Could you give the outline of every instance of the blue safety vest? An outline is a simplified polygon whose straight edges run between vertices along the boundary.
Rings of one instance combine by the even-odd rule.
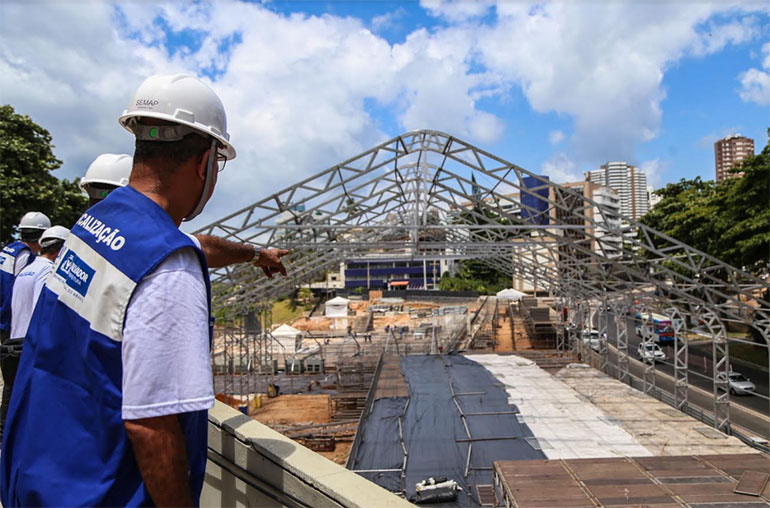
[[[15,241],[4,247],[0,253],[0,330],[10,330],[11,322],[12,291],[15,279],[15,275],[14,271],[16,259],[20,253],[26,250],[31,252],[25,267],[35,260],[35,255],[27,245],[19,241]]]
[[[122,417],[122,333],[127,306],[137,284],[173,252],[186,247],[196,248],[204,274],[208,273],[204,255],[159,206],[132,188],[123,186],[81,216],[74,227],[48,278],[30,323],[6,421],[0,465],[0,497],[5,507],[28,506],[147,506],[153,504],[141,477]],[[204,479],[207,448],[207,411],[179,414],[189,463],[189,478],[194,500],[199,498]],[[204,275],[210,296],[209,277]]]

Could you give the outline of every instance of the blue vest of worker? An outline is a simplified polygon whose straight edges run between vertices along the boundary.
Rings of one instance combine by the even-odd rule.
[[[27,265],[31,263],[35,258],[35,256],[27,245],[19,241],[15,241],[4,247],[0,253],[0,330],[10,330],[11,322],[12,291],[15,278],[14,270],[16,259],[20,253],[26,250],[31,254],[28,259]]]
[[[149,506],[152,501],[142,480],[121,414],[122,398],[122,334],[127,305],[138,283],[173,252],[186,247],[196,248],[204,274],[208,273],[204,255],[159,206],[132,188],[124,187],[116,190],[80,217],[56,262],[42,292],[28,331],[8,413],[0,463],[0,496],[4,507],[29,506]],[[199,498],[204,479],[207,448],[207,411],[180,414],[189,464],[189,476],[194,500]],[[205,274],[207,289],[210,295],[209,280]]]

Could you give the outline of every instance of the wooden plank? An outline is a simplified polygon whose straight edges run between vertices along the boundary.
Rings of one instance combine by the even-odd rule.
[[[760,496],[770,480],[770,474],[757,471],[745,471],[741,477],[733,492],[737,494],[744,494],[754,496]]]

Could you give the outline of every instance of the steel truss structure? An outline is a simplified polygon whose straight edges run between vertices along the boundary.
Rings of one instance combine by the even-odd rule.
[[[583,347],[575,328],[597,328],[606,335],[610,321],[615,323],[616,335],[600,342],[601,369],[607,369],[609,348],[617,358],[616,376],[625,381],[629,380],[628,339],[635,330],[627,318],[644,313],[642,332],[648,339],[652,311],[669,315],[682,342],[675,348],[676,407],[686,407],[688,382],[687,329],[703,325],[712,337],[714,408],[716,427],[730,431],[729,392],[725,376],[730,368],[727,328],[737,325],[754,329],[770,351],[770,303],[767,299],[768,282],[731,266],[614,211],[584,195],[580,189],[559,185],[457,138],[438,131],[422,130],[403,134],[254,203],[197,231],[238,241],[292,250],[285,260],[290,277],[263,278],[250,264],[211,271],[214,307],[242,315],[269,300],[293,292],[299,285],[324,279],[328,271],[336,271],[344,260],[396,256],[411,260],[478,259],[549,294],[567,308],[567,320],[561,322],[559,345],[575,350]],[[653,361],[644,369],[644,390],[655,388],[655,365]]]

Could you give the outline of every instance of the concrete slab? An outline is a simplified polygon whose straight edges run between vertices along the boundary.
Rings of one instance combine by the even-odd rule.
[[[614,419],[620,427],[633,436],[635,440],[655,456],[725,454],[741,454],[755,452],[752,448],[745,445],[737,438],[719,433],[701,422],[598,371],[591,368],[569,366],[558,372],[554,377],[576,392],[595,407]]]

